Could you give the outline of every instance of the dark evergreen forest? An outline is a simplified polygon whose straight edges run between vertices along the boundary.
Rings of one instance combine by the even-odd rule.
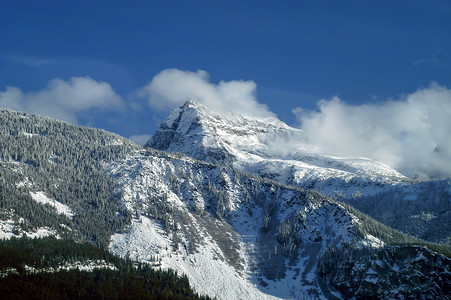
[[[180,276],[175,272],[170,270],[166,271],[156,270],[145,264],[137,263],[119,258],[100,248],[88,243],[77,243],[72,240],[59,240],[53,237],[41,238],[43,239],[13,238],[9,240],[0,241],[0,299],[210,299],[205,296],[200,296],[190,287],[188,279],[185,275]],[[101,261],[115,268],[96,268],[91,271],[81,271],[77,269],[61,269],[62,266],[87,263],[92,261]]]

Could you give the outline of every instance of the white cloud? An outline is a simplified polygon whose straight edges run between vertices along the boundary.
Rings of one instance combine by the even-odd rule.
[[[225,114],[231,112],[235,112],[246,115],[261,116],[275,116],[268,109],[266,105],[258,103],[256,96],[256,84],[252,81],[221,81],[217,84],[209,82],[209,76],[207,72],[200,70],[196,72],[183,71],[176,69],[166,69],[155,76],[150,83],[145,86],[139,91],[138,96],[142,98],[147,98],[151,107],[161,110],[169,110],[181,105],[188,100],[194,99],[216,112],[221,114]]]
[[[315,112],[308,112],[298,108],[293,111],[301,122],[301,127],[306,133],[311,143],[319,146],[326,152],[351,156],[366,156],[383,162],[411,177],[418,176],[444,176],[451,177],[451,90],[433,83],[429,88],[421,89],[398,100],[393,100],[378,104],[371,104],[354,106],[345,103],[336,97],[329,101],[323,100],[318,103],[319,111]]]
[[[101,109],[118,109],[122,107],[123,101],[121,97],[117,95],[108,83],[96,81],[88,77],[73,77],[68,81],[64,81],[60,79],[54,79],[50,81],[45,89],[37,92],[22,92],[18,87],[7,87],[5,92],[0,92],[0,107],[2,107],[25,112],[34,113],[76,124],[78,123],[77,114],[94,108]]]

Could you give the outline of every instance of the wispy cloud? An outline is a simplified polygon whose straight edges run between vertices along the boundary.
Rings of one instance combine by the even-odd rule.
[[[123,100],[112,88],[109,83],[96,81],[88,77],[73,77],[66,81],[59,79],[54,79],[50,81],[45,89],[35,92],[23,92],[19,87],[7,87],[5,91],[0,93],[0,107],[43,115],[76,124],[78,123],[77,114],[94,108],[101,109],[118,110],[124,105]]]
[[[318,103],[319,111],[305,111],[300,108],[293,110],[301,122],[301,127],[305,132],[312,143],[319,146],[325,151],[336,154],[351,156],[366,156],[383,162],[411,177],[446,176],[451,178],[451,90],[437,84],[432,84],[429,88],[421,89],[400,99],[388,101],[378,104],[350,105],[335,97],[330,100],[323,100]]]
[[[199,70],[196,72],[184,71],[176,69],[167,69],[154,76],[150,83],[140,89],[138,96],[142,98],[147,98],[150,106],[160,110],[168,110],[176,107],[191,99],[195,99],[214,111],[221,114],[232,112],[237,112],[244,115],[267,116],[273,116],[266,105],[259,103],[256,98],[256,83],[252,81],[232,80],[234,81],[220,81],[218,84],[209,82],[209,75],[206,71]]]
[[[443,63],[438,60],[435,56],[434,56],[430,58],[420,59],[419,59],[414,62],[414,66],[416,67],[424,65],[433,65],[442,67],[443,65]]]
[[[29,66],[33,67],[37,67],[48,64],[56,63],[56,59],[42,58],[30,56],[16,55],[9,55],[4,57],[5,58],[9,60],[16,61]]]

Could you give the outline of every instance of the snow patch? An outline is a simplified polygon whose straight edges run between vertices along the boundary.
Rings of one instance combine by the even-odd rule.
[[[93,260],[89,260],[81,262],[81,261],[70,263],[66,263],[63,265],[56,268],[51,267],[39,269],[25,265],[24,268],[28,274],[47,273],[52,273],[64,270],[65,271],[76,270],[90,272],[94,271],[96,269],[109,269],[114,271],[119,270],[112,263],[108,263],[104,260],[99,260],[91,261]],[[11,274],[19,274],[16,268],[9,268],[0,273],[0,278],[3,278]]]
[[[170,255],[171,251],[171,242],[165,235],[162,225],[146,217],[142,217],[138,222],[133,222],[131,226],[127,229],[128,233],[115,233],[111,238],[109,248],[110,252],[117,254],[121,256],[137,260],[145,261],[149,262],[154,259],[160,259],[161,257]]]
[[[28,232],[17,229],[17,225],[13,219],[9,219],[7,220],[0,220],[0,239],[10,239],[14,237],[18,238],[24,235],[29,238],[40,238],[50,236],[54,236],[58,238],[58,235],[56,231],[50,228],[46,227],[39,227],[36,231],[32,232]],[[19,222],[23,222],[23,219],[20,219]]]
[[[31,138],[35,136],[39,136],[39,134],[34,134],[26,132],[22,132],[22,136],[23,135],[28,138]]]
[[[13,236],[16,236],[13,234],[14,226],[15,224],[13,220],[9,219],[10,220],[0,220],[0,239],[9,239]]]
[[[110,146],[122,146],[124,143],[124,141],[120,139],[116,139],[112,141],[107,145]]]
[[[18,188],[27,187],[32,187],[33,185],[31,181],[30,181],[28,177],[23,180],[23,181],[16,183],[16,187]]]
[[[74,215],[72,211],[68,206],[61,203],[55,200],[51,199],[46,196],[44,192],[40,191],[36,192],[31,192],[30,190],[30,194],[33,199],[34,200],[39,203],[44,204],[48,204],[56,209],[56,211],[60,214],[66,215],[66,216],[70,218]]]
[[[367,234],[364,239],[359,242],[359,246],[369,247],[374,248],[381,248],[385,246],[385,243],[379,239],[370,234]]]

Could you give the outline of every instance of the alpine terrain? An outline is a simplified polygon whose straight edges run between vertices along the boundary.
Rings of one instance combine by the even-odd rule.
[[[451,223],[451,179],[425,181],[411,180],[384,164],[367,158],[346,158],[320,153],[308,141],[301,130],[290,127],[276,118],[258,118],[233,115],[221,116],[212,112],[196,101],[190,101],[172,112],[145,146],[165,151],[178,152],[202,160],[236,168],[241,171],[253,174],[285,184],[318,191],[323,194],[349,203],[385,224],[419,238],[451,245],[451,226],[443,226]]]
[[[308,143],[300,130],[292,128],[274,118],[257,118],[237,115],[219,116],[193,100],[172,112],[145,146],[141,147],[122,137],[102,130],[75,126],[55,120],[8,110],[0,110],[0,236],[17,246],[17,238],[22,237],[23,249],[41,248],[25,238],[51,236],[46,242],[73,240],[82,245],[92,245],[109,251],[109,255],[98,253],[90,260],[70,256],[70,265],[85,265],[94,261],[95,268],[141,273],[144,282],[153,282],[149,273],[152,269],[175,270],[156,277],[180,283],[181,289],[173,292],[173,297],[197,298],[199,294],[222,299],[287,299],[406,298],[449,299],[451,282],[450,218],[451,186],[449,179],[422,182],[409,179],[385,165],[365,158],[343,158],[320,153]],[[63,268],[52,266],[52,271],[38,261],[20,265],[7,263],[0,264],[0,280],[12,280],[12,276],[49,273]],[[150,291],[149,287],[139,286],[141,291]],[[162,295],[168,296],[171,292],[166,288]],[[68,261],[59,263],[67,267]],[[173,287],[178,284],[160,285]]]

